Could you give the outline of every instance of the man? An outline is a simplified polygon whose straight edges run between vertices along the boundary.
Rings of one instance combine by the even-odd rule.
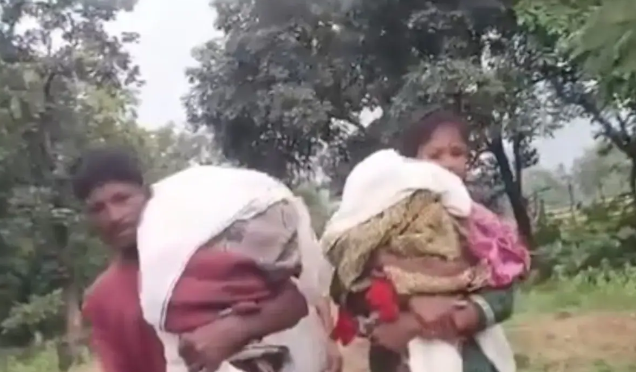
[[[139,300],[139,264],[136,243],[137,228],[144,209],[151,196],[151,190],[144,182],[141,169],[135,157],[124,149],[102,148],[88,152],[74,167],[73,186],[76,196],[84,203],[89,222],[112,252],[112,261],[87,292],[82,313],[92,326],[91,338],[94,350],[104,372],[165,372],[169,370],[164,353],[164,346],[153,328],[144,321]],[[294,286],[287,286],[274,297],[262,303],[259,312],[247,314],[231,314],[208,325],[206,329],[189,339],[189,354],[184,356],[190,366],[195,366],[205,359],[207,365],[219,365],[249,342],[294,326],[307,314],[306,300]],[[209,334],[223,334],[222,342],[204,337]]]

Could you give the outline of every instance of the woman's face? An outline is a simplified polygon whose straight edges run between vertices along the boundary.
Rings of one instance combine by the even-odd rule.
[[[456,125],[450,124],[442,124],[433,132],[430,138],[427,142],[421,144],[418,150],[417,157],[419,159],[432,161],[440,165],[454,173],[462,179],[466,178],[469,151],[467,143],[464,140],[460,131]]]

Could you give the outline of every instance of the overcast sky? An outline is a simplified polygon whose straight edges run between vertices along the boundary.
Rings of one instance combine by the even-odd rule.
[[[145,126],[156,127],[171,121],[182,124],[185,119],[181,98],[189,89],[184,73],[185,68],[194,64],[191,54],[192,48],[220,34],[213,29],[214,13],[209,6],[207,0],[190,0],[182,2],[171,0],[140,0],[133,13],[123,14],[112,26],[112,31],[134,31],[140,33],[140,42],[130,50],[136,62],[140,66],[143,78],[146,82],[140,93],[141,105],[139,112],[140,123]],[[554,169],[561,163],[569,165],[584,149],[592,144],[590,124],[578,119],[556,134],[554,139],[544,139],[537,143],[540,153],[540,165]]]

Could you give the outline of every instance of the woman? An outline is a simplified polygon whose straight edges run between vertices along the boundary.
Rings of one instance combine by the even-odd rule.
[[[457,303],[456,310],[439,318],[434,327],[422,331],[420,324],[414,316],[404,312],[395,323],[377,325],[372,333],[369,360],[371,372],[380,372],[395,371],[400,368],[401,358],[397,351],[403,350],[411,339],[423,335],[432,339],[463,339],[462,350],[463,367],[464,372],[499,372],[488,359],[473,339],[473,335],[489,326],[507,320],[512,315],[514,299],[514,287],[501,290],[484,290],[479,295],[471,296],[470,300]],[[463,179],[467,177],[469,152],[469,131],[468,124],[458,116],[450,112],[438,109],[419,115],[412,125],[404,132],[400,150],[401,154],[408,157],[433,161],[451,171]]]

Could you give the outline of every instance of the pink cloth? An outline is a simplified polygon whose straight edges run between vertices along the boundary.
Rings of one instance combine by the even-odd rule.
[[[491,269],[490,278],[492,288],[504,287],[526,274],[530,267],[530,258],[527,248],[520,238],[515,226],[505,222],[497,215],[482,205],[474,203],[469,219],[468,246],[473,255],[478,259],[486,262]]]

